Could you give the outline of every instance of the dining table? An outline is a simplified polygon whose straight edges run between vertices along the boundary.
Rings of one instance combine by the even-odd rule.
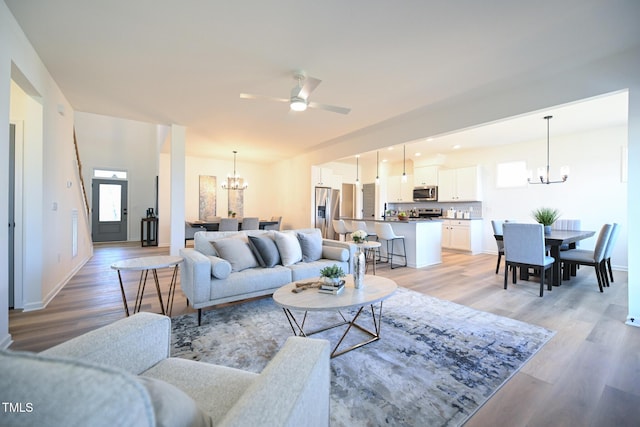
[[[204,228],[208,231],[218,231],[220,223],[220,221],[213,221],[197,220],[192,221],[186,221],[186,224],[194,228]],[[263,229],[267,226],[272,225],[277,225],[279,221],[275,220],[263,220],[262,218],[259,222],[259,229]],[[239,228],[241,228],[242,222],[242,218],[238,218],[238,222]]]
[[[549,247],[550,255],[555,260],[552,267],[552,282],[553,286],[560,286],[562,282],[560,247],[565,244],[571,249],[575,248],[577,242],[591,237],[595,235],[595,231],[581,230],[558,230],[552,229],[549,233],[545,233],[545,245]],[[522,280],[527,280],[528,272],[521,269],[520,276]],[[502,235],[495,234],[496,240],[502,240]]]

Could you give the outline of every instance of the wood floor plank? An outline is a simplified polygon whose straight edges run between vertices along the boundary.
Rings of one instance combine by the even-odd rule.
[[[624,325],[627,310],[627,276],[625,272],[614,272],[616,281],[603,293],[599,293],[593,269],[580,269],[577,276],[539,297],[537,282],[519,282],[503,290],[503,274],[495,274],[496,256],[482,254],[474,256],[444,251],[442,264],[419,269],[399,268],[392,270],[385,264],[378,264],[377,273],[394,280],[401,286],[439,298],[548,328],[557,332],[551,341],[539,352],[470,419],[467,426],[579,426],[637,425],[640,405],[640,328]],[[112,262],[133,257],[168,254],[167,248],[149,247],[142,248],[137,244],[100,244],[95,246],[94,255],[49,304],[45,309],[31,312],[9,311],[9,329],[13,339],[12,349],[40,351],[88,331],[110,323],[125,316],[116,272],[110,268]],[[152,284],[145,294],[142,310],[160,312],[160,306]],[[173,315],[196,312],[187,306],[185,297],[178,287],[173,308]],[[132,306],[139,278],[133,275],[125,279],[126,293]],[[163,297],[166,302],[171,269],[158,271]]]

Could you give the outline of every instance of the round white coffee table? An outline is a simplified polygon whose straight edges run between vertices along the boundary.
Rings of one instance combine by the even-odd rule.
[[[382,301],[392,295],[398,286],[393,280],[379,276],[365,275],[362,288],[358,289],[354,288],[352,275],[347,275],[345,279],[346,283],[344,290],[338,295],[320,293],[317,287],[310,287],[300,292],[292,292],[304,284],[310,284],[314,280],[304,280],[290,283],[280,288],[272,295],[276,304],[282,307],[294,334],[305,337],[337,327],[347,325],[346,329],[331,353],[332,358],[380,339],[380,328],[382,313]],[[310,331],[305,331],[304,326],[309,311],[333,311],[339,313],[343,321],[321,329]],[[338,349],[353,326],[369,336],[366,340],[342,350]],[[373,327],[372,331],[355,322],[367,305],[371,307]],[[358,309],[352,319],[348,320],[340,311],[352,308]],[[304,316],[300,322],[291,311],[304,311]],[[377,316],[373,305],[380,303]]]
[[[122,280],[121,271],[141,271],[135,303],[133,309],[134,314],[140,311],[147,278],[149,271],[152,271],[157,293],[159,300],[162,314],[171,315],[177,279],[178,265],[183,262],[183,258],[179,256],[149,256],[129,259],[118,261],[112,264],[111,268],[117,270],[124,307],[126,316],[129,316],[129,310]],[[166,310],[163,302],[157,273],[157,269],[174,267],[169,289]]]

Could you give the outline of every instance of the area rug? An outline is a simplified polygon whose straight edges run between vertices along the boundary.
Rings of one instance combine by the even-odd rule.
[[[555,333],[543,328],[435,298],[400,287],[391,297],[384,301],[380,340],[331,359],[331,426],[460,426],[539,350]],[[203,312],[202,326],[198,327],[196,314],[173,317],[172,356],[228,366],[259,373],[292,333],[283,311],[269,297]],[[334,314],[314,312],[307,321],[311,328],[336,321]],[[337,328],[314,336],[329,339],[332,344],[336,344],[343,330]],[[370,310],[358,320],[364,327],[371,321]],[[347,338],[363,340],[357,332]]]

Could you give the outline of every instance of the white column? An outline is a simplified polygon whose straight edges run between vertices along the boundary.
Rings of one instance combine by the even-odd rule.
[[[170,255],[179,255],[179,249],[184,247],[185,230],[184,226],[185,220],[185,160],[186,130],[184,126],[176,125],[171,126],[170,192],[170,228],[171,232],[170,243]]]

